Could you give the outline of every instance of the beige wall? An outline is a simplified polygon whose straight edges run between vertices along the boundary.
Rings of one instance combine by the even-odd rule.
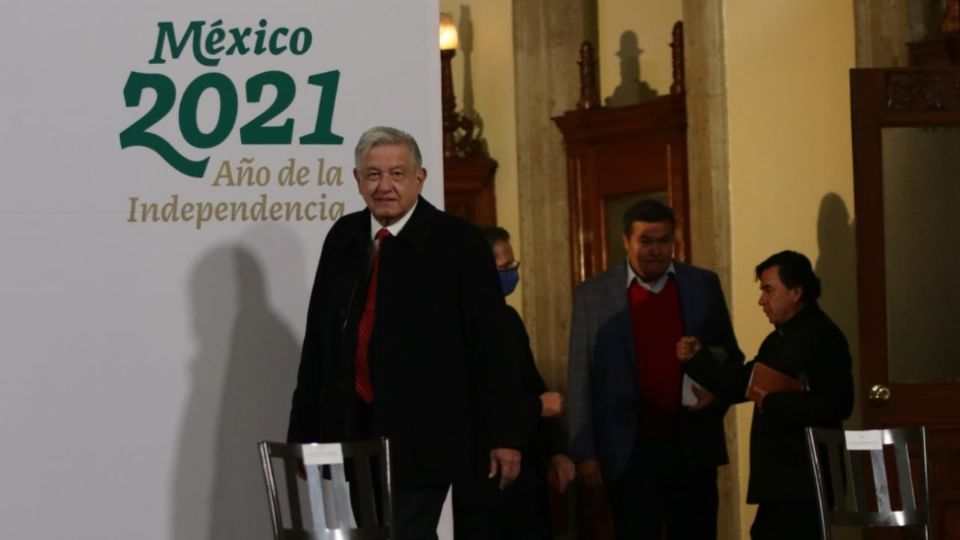
[[[472,21],[473,51],[469,59],[475,110],[483,121],[483,136],[487,141],[490,154],[499,164],[496,174],[496,192],[498,224],[511,232],[513,249],[517,258],[524,261],[519,234],[519,221],[515,110],[512,16],[512,2],[508,0],[440,0],[441,12],[449,13],[460,26],[466,18]],[[458,111],[464,106],[465,90],[465,52],[459,49],[453,61],[454,85]],[[508,297],[508,302],[522,314],[523,276],[524,268],[521,264],[521,280],[516,292]]]
[[[621,47],[621,40],[626,32],[633,32],[642,51],[640,58],[640,79],[646,82],[660,95],[668,94],[672,83],[672,56],[670,46],[673,25],[682,18],[682,0],[597,0],[599,31],[598,56],[600,71],[600,89],[602,99],[611,96],[621,81],[620,58],[617,54]]]
[[[853,195],[848,71],[855,63],[853,4],[834,0],[739,0],[724,3],[729,134],[729,165],[731,212],[732,313],[741,347],[750,358],[771,328],[756,303],[758,294],[753,278],[753,267],[768,255],[783,249],[795,249],[808,255],[823,275],[824,307],[844,312],[834,314],[852,340],[855,336],[855,303],[853,274]],[[738,405],[739,433],[747,434],[752,405]],[[747,481],[747,445],[741,445],[742,481]],[[754,508],[743,508],[743,523],[751,523]],[[844,257],[852,264],[841,264]]]

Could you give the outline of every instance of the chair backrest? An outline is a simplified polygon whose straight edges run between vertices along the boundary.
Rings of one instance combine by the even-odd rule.
[[[343,539],[386,540],[394,539],[388,439],[382,438],[372,440],[324,444],[289,444],[261,441],[259,445],[261,463],[266,485],[275,540],[339,540]],[[278,462],[283,466],[276,468]]]
[[[806,438],[816,485],[822,535],[825,540],[831,539],[830,525],[872,527],[922,527],[925,539],[931,539],[931,518],[929,501],[926,435],[925,428],[917,427],[858,431],[806,428]],[[895,510],[887,472],[892,468],[896,472],[895,485],[899,487],[899,507]],[[912,443],[920,471],[915,471],[911,465],[910,448]],[[886,462],[889,455],[893,456],[892,463]]]

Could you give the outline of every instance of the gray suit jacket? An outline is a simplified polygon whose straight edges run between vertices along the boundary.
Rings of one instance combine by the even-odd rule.
[[[567,402],[570,425],[570,451],[574,460],[599,459],[608,477],[617,477],[625,465],[634,445],[639,401],[633,336],[626,289],[626,266],[622,263],[582,283],[576,290],[570,340]],[[725,363],[742,364],[744,356],[737,345],[719,280],[713,272],[675,261],[676,276],[685,334],[698,337],[705,346],[723,348],[726,353]],[[680,416],[680,445],[691,460],[706,465],[715,465],[727,462],[722,420],[727,404],[723,403],[695,413],[684,409]]]

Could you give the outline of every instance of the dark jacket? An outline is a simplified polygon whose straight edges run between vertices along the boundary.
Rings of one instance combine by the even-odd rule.
[[[523,460],[525,466],[542,474],[548,469],[549,459],[558,454],[567,454],[567,445],[560,418],[542,418],[542,403],[539,396],[549,390],[537,368],[525,326],[520,316],[513,307],[507,305],[505,326],[508,339],[518,356],[524,402],[524,408],[532,414],[533,433]]]
[[[466,222],[439,211],[421,197],[411,217],[397,237],[384,239],[380,248],[376,318],[368,352],[374,396],[372,411],[373,434],[391,438],[393,482],[403,485],[443,482],[465,475],[476,466],[474,458],[493,447],[521,448],[526,442],[525,424],[513,414],[521,397],[517,365],[502,354],[503,299],[492,255],[479,230]],[[357,328],[365,300],[372,246],[368,209],[340,218],[326,236],[311,297],[297,385],[294,393],[288,435],[289,442],[327,442],[347,440],[359,436],[356,414],[358,401],[354,389],[354,362]]]
[[[764,398],[762,411],[755,407],[750,440],[750,477],[747,502],[756,503],[786,501],[815,500],[815,488],[803,431],[803,427],[814,426],[838,429],[852,411],[854,396],[851,358],[846,340],[841,331],[816,304],[810,304],[768,335],[761,345],[756,358],[743,366],[725,371],[710,358],[709,351],[703,350],[686,364],[686,371],[710,390],[732,401],[744,401],[748,381],[755,362],[761,362],[776,370],[805,382],[809,389],[803,392],[771,393]]]
[[[517,419],[530,427],[530,443],[522,449],[522,465],[519,477],[504,491],[498,489],[498,479],[488,479],[483,474],[475,476],[472,482],[465,482],[454,486],[454,498],[456,506],[497,508],[512,502],[517,497],[546,497],[545,481],[550,458],[558,454],[567,454],[566,443],[560,418],[542,418],[542,403],[539,396],[549,390],[536,366],[525,326],[520,316],[511,306],[507,305],[504,337],[513,358],[519,367],[523,397],[519,407],[513,413]]]

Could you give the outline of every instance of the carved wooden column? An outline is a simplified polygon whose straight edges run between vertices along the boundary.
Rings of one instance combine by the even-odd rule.
[[[674,95],[685,93],[685,75],[684,50],[685,52],[683,22],[679,20],[674,26],[672,32],[672,40],[670,45],[672,53],[672,76],[673,82],[670,88],[670,93]]]
[[[577,103],[577,110],[589,110],[601,107],[601,103],[599,95],[599,90],[597,68],[598,63],[594,47],[590,41],[586,41],[580,46],[578,65],[580,69],[580,98]]]
[[[947,0],[943,21],[940,27],[940,32],[934,35],[907,44],[909,52],[909,64],[913,67],[960,67],[960,0]]]

